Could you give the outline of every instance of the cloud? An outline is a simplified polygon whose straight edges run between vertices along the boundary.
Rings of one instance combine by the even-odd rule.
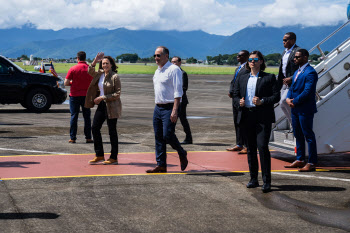
[[[137,30],[141,29],[154,30],[178,30],[182,31],[195,30],[202,30],[214,34],[229,35],[249,25],[261,21],[270,26],[282,26],[300,24],[308,26],[335,24],[341,20],[345,20],[346,16],[345,11],[346,5],[341,5],[343,1],[335,0],[263,0],[238,1],[226,0],[49,0],[0,0],[0,28],[7,28],[20,27],[29,23],[40,29],[48,29],[59,30],[65,28],[103,28],[114,29],[122,27]]]
[[[214,28],[232,18],[232,12],[236,10],[236,6],[229,3],[220,3],[214,0],[194,0],[190,1],[186,0],[92,0],[86,1],[52,0],[48,1],[44,0],[0,0],[0,5],[3,6],[0,10],[0,28],[4,28],[19,27],[27,23],[31,23],[39,29],[49,29],[58,30],[64,28],[84,27],[86,28],[99,27],[113,29],[124,27],[130,29],[174,30],[196,30],[200,29],[210,31]]]
[[[339,4],[339,1],[332,1],[306,0],[276,0],[275,2],[266,6],[262,8],[262,10],[259,15],[262,20],[261,21],[265,22],[269,26],[273,26],[278,27],[288,25],[295,25],[300,24],[306,26],[333,25],[346,20],[345,3],[343,6]]]

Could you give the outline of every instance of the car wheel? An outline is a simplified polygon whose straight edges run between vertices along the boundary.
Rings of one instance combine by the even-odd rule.
[[[51,106],[52,102],[52,98],[50,93],[46,90],[41,88],[36,88],[38,89],[34,89],[29,92],[25,101],[25,105],[30,111],[37,112],[44,112],[48,110]]]

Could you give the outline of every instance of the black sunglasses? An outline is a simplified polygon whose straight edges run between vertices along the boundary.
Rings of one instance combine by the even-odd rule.
[[[290,40],[291,39],[283,39],[283,42],[286,42]]]
[[[248,61],[250,62],[254,61],[255,62],[259,61],[259,58],[249,58]]]
[[[154,54],[154,58],[157,57],[161,57],[161,54]]]
[[[295,59],[298,59],[302,57],[303,56],[294,56]]]

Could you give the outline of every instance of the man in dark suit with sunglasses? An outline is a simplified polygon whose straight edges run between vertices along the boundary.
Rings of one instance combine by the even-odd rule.
[[[243,133],[240,129],[239,125],[237,121],[238,111],[239,109],[234,105],[233,92],[235,84],[239,78],[241,76],[249,72],[245,67],[246,64],[248,60],[249,54],[250,53],[246,50],[241,50],[237,55],[237,60],[240,64],[240,65],[235,71],[235,73],[232,80],[230,84],[230,87],[228,95],[232,100],[232,106],[234,123],[236,135],[236,145],[232,147],[225,149],[228,151],[238,151],[239,154],[247,154],[247,149],[245,145]]]
[[[313,121],[314,115],[317,111],[316,102],[316,86],[318,79],[317,71],[308,63],[309,52],[305,49],[301,49],[296,52],[294,58],[295,64],[299,67],[293,77],[292,84],[289,90],[286,101],[292,110],[292,118],[295,140],[296,138],[297,154],[296,160],[285,168],[300,168],[299,172],[308,172],[315,171],[317,160],[317,148],[315,135],[313,131]],[[308,145],[308,163],[304,163],[305,157],[305,139]]]
[[[292,77],[295,72],[298,68],[294,62],[294,58],[296,51],[301,48],[296,45],[296,37],[295,33],[291,32],[287,32],[283,38],[283,44],[285,48],[284,52],[283,52],[279,68],[278,79],[278,84],[281,91],[281,99],[279,103],[281,107],[281,109],[284,113],[288,121],[289,125],[292,125],[291,113],[291,109],[286,102],[286,97],[290,86],[292,82]],[[289,133],[293,132],[290,129]]]

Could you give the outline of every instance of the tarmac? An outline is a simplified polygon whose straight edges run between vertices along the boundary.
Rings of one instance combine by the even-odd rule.
[[[195,144],[183,146],[188,152],[189,165],[185,171],[181,173],[178,155],[168,145],[168,174],[148,174],[144,171],[155,166],[154,141],[152,118],[154,103],[152,75],[120,75],[122,82],[123,117],[118,120],[119,148],[119,165],[90,165],[86,162],[94,157],[92,144],[86,144],[83,134],[83,118],[79,118],[78,138],[76,144],[69,144],[69,104],[53,105],[49,112],[40,114],[29,113],[19,105],[4,105],[0,106],[0,212],[0,232],[350,232],[350,152],[319,156],[319,162],[316,173],[301,173],[294,169],[285,169],[283,166],[295,160],[295,156],[272,150],[272,193],[262,194],[261,187],[248,190],[245,186],[249,179],[249,172],[246,155],[224,151],[235,143],[231,101],[227,94],[231,76],[225,75],[190,75],[188,96],[190,103],[188,107],[188,116]],[[106,153],[110,150],[107,126],[103,125],[103,136]],[[180,141],[185,137],[180,123],[178,123],[176,133]]]

